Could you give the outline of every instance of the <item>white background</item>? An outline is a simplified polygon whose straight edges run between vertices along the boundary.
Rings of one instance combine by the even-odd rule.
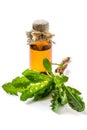
[[[86,47],[87,41],[87,0],[30,0],[0,0],[0,130],[38,130],[47,130],[54,129],[56,130],[61,129],[61,130],[65,129],[70,130],[70,129],[87,130],[87,120],[86,122],[87,114],[87,61],[86,57],[87,53],[87,45]],[[60,109],[57,114],[51,111],[50,106],[50,99],[40,101],[31,103],[29,101],[25,102],[20,101],[18,97],[9,95],[5,93],[1,87],[3,83],[10,81],[15,77],[21,74],[22,71],[29,67],[29,51],[27,43],[27,40],[25,32],[31,30],[32,22],[37,19],[44,19],[49,21],[50,25],[50,32],[56,34],[54,40],[57,44],[53,46],[53,62],[59,62],[63,58],[67,56],[71,56],[71,62],[68,67],[69,73],[69,84],[74,87],[75,87],[81,91],[83,97],[86,104],[86,108],[84,112],[80,113],[70,109],[69,106],[64,106],[66,107]]]

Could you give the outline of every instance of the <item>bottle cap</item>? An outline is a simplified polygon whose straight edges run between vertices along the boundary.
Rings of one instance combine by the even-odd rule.
[[[48,32],[49,30],[49,22],[45,20],[35,20],[32,25],[32,28],[36,31],[44,32]]]

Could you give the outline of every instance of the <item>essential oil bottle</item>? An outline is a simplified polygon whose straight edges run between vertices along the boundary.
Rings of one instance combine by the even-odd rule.
[[[30,63],[29,61],[30,67],[28,68],[35,70],[45,73],[45,69],[43,65],[43,60],[44,58],[48,58],[51,63],[52,61],[52,39],[53,33],[52,35],[49,31],[49,22],[44,20],[38,20],[34,21],[32,25],[32,29],[31,31],[26,33],[28,38],[29,48],[29,55]]]

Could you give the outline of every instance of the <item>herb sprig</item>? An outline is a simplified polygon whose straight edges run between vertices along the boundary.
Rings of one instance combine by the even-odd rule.
[[[49,95],[50,94],[52,95],[51,104],[51,109],[55,112],[57,112],[60,106],[63,106],[68,103],[71,108],[79,112],[84,111],[85,107],[85,104],[82,97],[81,96],[81,92],[80,92],[76,89],[70,86],[67,86],[66,83],[68,81],[69,77],[65,76],[63,73],[70,59],[69,57],[65,59],[61,62],[61,64],[52,63],[46,58],[43,59],[43,64],[46,70],[47,74],[48,75],[43,74],[40,72],[34,70],[30,70],[28,69],[23,72],[21,77],[17,77],[10,82],[3,84],[2,87],[7,93],[14,95],[18,95],[18,93],[21,93],[20,98],[20,100],[25,101],[28,99],[33,97],[34,100],[38,100],[43,98]],[[52,65],[56,65],[58,66],[56,70],[57,74],[57,75],[52,72]]]

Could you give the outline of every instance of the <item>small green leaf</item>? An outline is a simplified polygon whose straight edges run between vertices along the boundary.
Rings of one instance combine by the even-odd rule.
[[[57,100],[51,101],[52,104],[51,107],[54,112],[57,112],[60,105],[59,104]]]
[[[64,75],[60,75],[61,81],[62,82],[64,83],[68,81],[68,77]]]
[[[52,65],[48,59],[46,58],[43,59],[43,64],[45,68],[48,73],[52,74]]]
[[[64,83],[68,81],[68,77],[64,75],[59,75],[61,76],[56,75],[55,77],[54,75],[54,81],[56,85],[56,87],[60,87],[63,86]]]
[[[59,87],[59,95],[60,99],[59,97],[60,101],[59,99],[61,105],[63,105],[67,104],[68,101],[67,100],[66,92],[63,88],[62,86],[60,89]]]
[[[51,109],[55,112],[57,112],[60,105],[59,100],[58,102],[59,96],[59,91],[57,87],[53,92],[52,95],[51,105]]]

